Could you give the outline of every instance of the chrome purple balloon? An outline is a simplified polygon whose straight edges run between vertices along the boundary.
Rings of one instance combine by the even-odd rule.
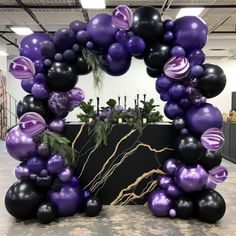
[[[67,93],[69,100],[70,106],[70,110],[72,110],[77,107],[80,106],[81,102],[83,102],[85,98],[85,96],[84,91],[80,88],[76,87],[72,89],[68,92]]]
[[[58,154],[56,154],[54,155],[48,159],[47,166],[47,170],[52,174],[56,174],[60,172],[63,168],[65,164],[64,158]]]
[[[14,58],[11,62],[9,66],[9,71],[12,75],[14,78],[19,79],[32,79],[36,73],[34,64],[30,59],[23,56],[19,56],[19,57]]]
[[[165,175],[160,175],[157,180],[158,187],[162,188],[163,189],[167,189],[169,185],[173,183],[173,181],[172,177]]]
[[[29,171],[29,170],[26,165],[25,165],[21,163],[22,164],[17,165],[15,169],[15,175],[17,179],[22,180],[20,179],[28,178],[30,174]]]
[[[209,176],[212,181],[216,183],[222,183],[226,180],[228,176],[228,172],[226,168],[222,166],[218,166],[214,168],[209,171]]]
[[[184,193],[174,184],[170,184],[166,190],[166,192],[170,197],[175,198],[176,198],[182,195]]]
[[[224,144],[224,136],[223,131],[217,128],[209,128],[211,129],[207,129],[202,135],[201,138],[201,142],[203,146],[207,149],[212,151],[216,151],[220,149]]]
[[[50,158],[48,157],[52,154],[51,153],[49,148],[46,144],[42,143],[38,146],[37,150],[38,156],[46,158]]]
[[[36,175],[40,174],[40,172],[46,168],[46,163],[45,159],[37,156],[33,156],[35,157],[32,157],[28,160],[26,165],[29,170],[30,174],[38,174]]]
[[[189,63],[187,58],[178,56],[179,57],[173,57],[169,60],[168,60],[164,66],[164,71],[165,75],[173,79],[175,79],[177,80],[185,78],[187,76],[189,69]]]
[[[45,85],[46,84],[40,83],[35,83],[32,87],[31,92],[34,97],[40,99],[44,99],[48,98],[49,94],[49,91]]]
[[[63,133],[65,131],[66,125],[66,121],[63,119],[57,118],[59,119],[56,119],[52,120],[49,124],[49,129],[54,132],[59,133]]]
[[[137,36],[132,36],[128,41],[126,45],[126,48],[129,53],[134,56],[138,56],[143,54],[145,49],[145,43],[143,39],[141,37]]]
[[[128,6],[124,5],[120,5],[116,7],[112,14],[112,21],[113,25],[114,25],[118,28],[123,30],[127,30],[131,27],[133,20],[133,15],[132,11]]]
[[[174,175],[175,172],[180,163],[181,162],[177,159],[171,158],[167,160],[166,160],[164,164],[163,169],[168,175]]]
[[[19,127],[21,131],[22,132],[27,135],[29,136],[33,136],[38,134],[42,132],[46,127],[46,123],[43,117],[37,113],[33,112],[28,112],[21,116],[20,120],[19,121]]]
[[[64,167],[58,174],[58,178],[63,182],[66,183],[70,181],[71,181],[71,180],[73,176],[73,170],[68,166]]]

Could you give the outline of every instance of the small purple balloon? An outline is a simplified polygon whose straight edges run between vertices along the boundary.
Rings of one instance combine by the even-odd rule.
[[[189,59],[190,66],[197,65],[202,65],[204,63],[205,59],[205,55],[203,51],[199,49],[192,51],[188,56],[188,61]]]
[[[138,56],[143,54],[145,49],[145,43],[143,39],[141,37],[137,36],[132,36],[128,41],[126,45],[126,48],[129,53],[134,56]]]
[[[63,54],[63,58],[68,61],[74,61],[76,59],[76,55],[74,51],[72,49],[69,49],[65,50]]]
[[[61,155],[57,154],[56,154],[52,156],[48,159],[47,166],[47,170],[52,174],[56,174],[60,172],[64,167],[65,163],[64,159]]]
[[[85,98],[85,95],[83,90],[77,87],[76,87],[72,89],[68,92],[67,93],[69,100],[70,106],[70,110],[72,110],[77,107],[80,106],[81,102],[83,102]]]
[[[26,166],[27,164],[27,168],[28,168],[30,173],[33,174],[40,174],[41,171],[46,168],[46,164],[45,160],[40,157],[36,156],[32,157],[28,160]]]
[[[171,101],[170,101],[166,103],[164,107],[164,113],[166,116],[168,118],[172,120],[179,116],[182,116],[184,114],[184,110],[175,103]]]
[[[193,78],[197,78],[201,76],[202,75],[204,71],[202,66],[198,65],[194,65],[190,68],[189,75],[189,76]]]
[[[174,26],[174,22],[172,20],[168,19],[166,20],[165,20],[163,24],[166,31],[167,30],[172,30]]]
[[[78,20],[74,20],[76,21],[71,22],[69,26],[69,29],[73,31],[75,35],[80,31],[82,30],[86,30],[87,24],[84,22]]]
[[[171,184],[167,187],[166,192],[171,198],[175,198],[180,197],[183,193],[175,184]]]
[[[35,63],[34,64],[36,73],[43,73],[45,71],[45,67],[43,61],[44,60],[37,60],[33,62]],[[49,42],[51,43],[50,40]]]
[[[17,165],[15,169],[15,174],[16,178],[20,180],[25,178],[29,178],[30,172],[29,174],[29,170],[26,165],[25,165],[21,163],[22,164]]]
[[[22,89],[28,93],[31,93],[31,90],[34,84],[35,83],[33,77],[32,79],[22,80],[21,81],[21,85]]]
[[[92,196],[92,192],[89,190],[83,190],[82,192],[83,196],[82,194],[82,199],[84,200]]]
[[[54,59],[59,62],[63,60],[63,55],[60,53],[56,53]]]
[[[50,59],[45,59],[44,61],[44,65],[48,67],[51,66],[52,62],[52,60]]]
[[[170,209],[169,214],[169,216],[173,218],[176,217],[177,213],[175,209]]]
[[[87,31],[83,30],[79,31],[76,35],[76,40],[79,44],[83,45],[87,43],[89,39],[89,37]]]
[[[160,175],[157,180],[158,187],[160,187],[162,189],[167,189],[168,186],[173,183],[173,181],[172,177],[165,175]]]
[[[88,48],[90,50],[94,49],[94,45],[92,41],[88,41],[86,44],[86,48]]]
[[[74,52],[78,53],[80,51],[80,47],[77,43],[75,44],[74,44],[72,48]]]
[[[173,41],[174,37],[173,33],[170,31],[166,31],[164,34],[163,39],[165,43],[171,43]]]
[[[178,105],[182,108],[184,109],[188,109],[192,104],[192,102],[189,98],[185,97],[183,98],[178,101]]]
[[[173,100],[178,100],[182,98],[186,95],[186,90],[184,85],[180,84],[173,84],[169,89],[169,94],[172,100],[175,101]]]
[[[66,127],[66,123],[64,119],[61,119],[60,118],[52,120],[49,124],[49,129],[54,132],[58,133],[62,133],[64,132]]]
[[[108,50],[108,54],[114,59],[116,60],[120,60],[125,57],[127,56],[127,52],[123,44],[119,43],[115,43],[111,44]]]
[[[215,167],[209,171],[209,176],[212,181],[216,183],[222,183],[226,180],[228,176],[228,172],[226,168],[222,166],[219,166]]]
[[[58,178],[63,182],[66,183],[70,181],[71,181],[71,180],[73,176],[73,170],[68,166],[64,167],[58,174]]]
[[[46,75],[42,73],[37,73],[34,78],[34,80],[35,82],[40,84],[41,83],[45,83],[46,79]]]
[[[175,172],[180,163],[181,162],[177,159],[171,158],[167,160],[166,160],[164,164],[163,169],[168,175],[174,175]]]
[[[118,30],[115,36],[115,38],[117,42],[122,44],[125,45],[126,45],[127,41],[129,40],[129,36],[127,32],[128,31],[123,30],[119,30],[119,32]]]
[[[161,190],[154,190],[150,195],[148,198],[148,206],[153,215],[160,217],[168,216],[170,210],[173,203],[171,199],[166,193],[165,191]]]
[[[184,48],[183,48],[179,46],[174,46],[171,50],[171,54],[172,56],[181,57],[185,57],[185,53],[186,55]]]
[[[78,178],[74,176],[71,180],[70,183],[71,186],[74,187],[78,187],[79,185],[79,179]]]
[[[160,93],[160,99],[163,101],[169,101],[170,100],[170,96],[168,92],[164,92],[164,91]]]
[[[207,181],[207,182],[205,186],[206,189],[215,189],[217,185],[212,179],[209,175]]]
[[[43,143],[41,143],[37,148],[38,157],[39,156],[44,158],[48,158],[51,154],[49,147],[47,145]]]
[[[36,98],[40,99],[44,99],[48,98],[49,94],[49,92],[45,85],[46,84],[39,83],[35,83],[32,88],[31,91],[32,95]]]
[[[171,86],[172,82],[168,77],[164,76],[159,76],[156,81],[156,89],[159,88],[162,90],[168,91],[169,87]]]

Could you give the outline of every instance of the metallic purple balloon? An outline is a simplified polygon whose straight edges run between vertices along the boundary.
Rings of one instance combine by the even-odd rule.
[[[212,177],[208,176],[207,182],[205,186],[206,189],[215,189],[217,185],[211,178]]]
[[[127,53],[126,49],[124,45],[120,43],[114,43],[112,44],[111,44],[108,50],[108,54],[114,59],[116,60],[120,60],[125,57],[127,57]]]
[[[220,149],[224,144],[224,136],[223,131],[217,128],[210,128],[203,133],[201,137],[201,142],[203,146],[207,149],[212,151],[216,151]]]
[[[46,163],[45,159],[42,158],[37,156],[33,156],[35,157],[32,157],[28,160],[26,165],[29,170],[30,173],[33,174],[38,174],[36,175],[40,174],[41,171],[46,168]]]
[[[72,110],[77,107],[80,106],[81,102],[83,102],[85,98],[85,95],[83,90],[77,87],[76,87],[72,89],[68,92],[67,93],[69,100],[70,106],[70,110]]]
[[[198,191],[204,188],[205,184],[207,183],[208,175],[204,168],[200,165],[198,164],[194,166],[185,166],[183,165],[176,170],[175,177],[175,181],[176,183],[183,191],[188,192]]]
[[[55,60],[59,62],[63,60],[63,55],[60,53],[56,53],[54,57]]]
[[[34,64],[30,59],[23,56],[19,56],[19,57],[14,58],[11,62],[9,66],[9,71],[12,75],[14,77],[17,79],[32,79],[36,73]]]
[[[112,14],[112,21],[113,25],[114,25],[118,28],[123,30],[127,30],[131,27],[133,20],[133,15],[132,11],[128,6],[124,5],[120,5],[116,7]]]
[[[186,95],[186,90],[184,85],[180,84],[172,84],[174,85],[170,86],[169,90],[169,94],[171,98],[173,101],[178,100],[182,98]]]
[[[175,184],[171,184],[167,187],[166,192],[171,198],[176,198],[182,195],[183,193]]]
[[[158,187],[162,188],[163,189],[167,189],[168,186],[173,183],[173,181],[172,177],[165,175],[160,175],[157,180]]]
[[[20,117],[19,123],[19,127],[22,133],[23,133],[29,136],[33,136],[38,134],[42,132],[46,127],[46,123],[43,117],[37,113],[35,112],[28,112],[26,113]]]
[[[48,67],[51,66],[52,62],[52,60],[50,59],[45,59],[44,61],[44,65]]]
[[[37,73],[43,73],[45,71],[45,67],[44,64],[42,60],[37,60],[33,62],[35,63],[34,64],[36,72]]]
[[[50,110],[54,112],[57,117],[65,117],[67,114],[70,108],[70,103],[69,98],[67,94],[68,93],[62,92],[52,92],[49,97],[48,100],[48,106]]]
[[[118,43],[122,43],[120,44],[126,45],[126,43],[127,43],[129,39],[129,36],[127,32],[128,31],[120,30],[115,34],[115,38]]]
[[[166,116],[168,118],[172,120],[176,118],[178,116],[182,116],[184,114],[184,110],[175,103],[171,101],[170,101],[166,103],[164,107],[164,113]]]
[[[171,54],[172,56],[181,57],[185,57],[185,52],[184,48],[183,48],[179,46],[174,46],[171,50]]]
[[[38,146],[37,150],[38,156],[45,158],[49,158],[49,157],[51,154],[49,147],[43,143],[42,143]]]
[[[100,48],[106,48],[111,45],[114,41],[115,39],[115,35],[118,30],[112,23],[112,19],[110,15],[106,14],[99,14],[95,16],[88,22],[87,26],[87,30],[88,36],[89,37],[91,41],[95,43],[96,47]]]
[[[33,156],[36,155],[37,151],[36,149],[37,147],[35,143],[33,142],[33,138],[21,132],[19,126],[17,126],[14,128],[7,134],[6,139],[6,147],[9,154],[15,159],[20,161],[24,161]]]
[[[58,174],[58,178],[63,182],[66,183],[70,181],[71,181],[71,180],[73,176],[73,170],[68,166],[64,167]]]
[[[71,186],[74,187],[78,187],[80,182],[78,178],[74,176],[71,180],[70,183]]]
[[[86,48],[88,48],[90,50],[94,49],[94,43],[92,41],[88,41],[86,44]]]
[[[201,76],[202,75],[204,71],[202,66],[198,65],[194,65],[190,68],[189,75],[189,76],[193,78],[197,78]]]
[[[154,190],[150,195],[148,198],[148,206],[150,210],[153,214],[154,215],[159,217],[168,216],[170,210],[173,203],[171,199],[166,193],[165,191],[161,190]]]
[[[17,165],[15,169],[15,174],[16,178],[20,180],[25,178],[29,178],[30,173],[29,170],[26,165],[25,165],[21,163],[22,164]]]
[[[189,59],[190,66],[197,65],[202,65],[204,63],[205,59],[205,55],[203,51],[199,49],[192,51],[188,56],[188,61]]]
[[[85,200],[87,198],[92,196],[92,192],[89,190],[83,190],[82,192],[83,196],[82,194],[82,199]]]
[[[177,213],[175,209],[170,209],[169,214],[169,216],[173,218],[176,217]]]
[[[63,54],[63,58],[68,61],[74,61],[76,58],[76,54],[72,49],[68,49],[66,50],[65,50]]]
[[[186,115],[186,119],[188,126],[188,127],[194,134],[201,135],[208,129],[211,128],[217,128],[221,129],[223,120],[222,115],[219,109],[208,103],[204,103],[199,106],[190,108],[187,112]]]
[[[170,99],[169,93],[168,92],[164,92],[164,91],[160,93],[160,99],[163,101],[169,101]]]
[[[137,36],[132,36],[128,41],[126,45],[126,48],[129,53],[134,56],[138,56],[143,54],[145,49],[145,43],[143,39],[141,37]]]
[[[199,49],[203,48],[207,41],[208,33],[208,28],[206,24],[201,18],[194,16],[185,16],[180,18],[175,21],[174,28],[173,32],[175,36],[175,45],[178,45],[182,47],[187,51],[191,51],[195,49]]]
[[[158,88],[162,90],[168,90],[172,83],[172,82],[168,77],[164,76],[159,76],[156,81],[156,91],[157,89]]]
[[[73,31],[75,34],[76,36],[77,32],[78,32],[82,30],[86,30],[87,24],[84,22],[78,20],[74,20],[76,21],[71,22],[69,26],[69,29]]]
[[[44,99],[48,98],[49,94],[49,90],[45,87],[45,84],[41,83],[35,83],[32,88],[31,91],[32,95],[36,98],[40,99]]]
[[[37,73],[34,78],[34,80],[35,82],[40,84],[41,83],[45,83],[46,79],[46,75],[43,73]]]
[[[24,56],[32,60],[33,61],[38,60],[42,60],[43,58],[40,47],[40,43],[44,41],[52,41],[51,37],[48,34],[44,33],[33,33],[23,38],[22,42],[21,40],[19,51],[20,49],[20,55],[23,56]]]
[[[190,67],[189,64],[188,59],[184,57],[173,57],[169,60],[168,60],[164,66],[164,71],[165,75],[173,79],[178,80],[185,78],[188,74],[189,68]]]
[[[33,77],[32,79],[22,80],[21,81],[21,85],[22,89],[28,93],[31,93],[31,90],[34,84],[35,83]]]
[[[59,192],[49,192],[49,200],[55,205],[57,210],[57,214],[60,216],[70,216],[78,212],[78,210],[82,200],[82,197],[77,189],[78,188],[74,188],[68,185],[66,185],[62,187]]]
[[[168,175],[174,175],[175,172],[180,163],[181,162],[177,159],[171,158],[167,160],[166,160],[164,164],[163,169]]]
[[[166,31],[164,34],[163,39],[165,43],[171,43],[173,41],[174,37],[173,33],[170,31]]]
[[[89,37],[87,31],[83,30],[79,31],[76,35],[76,40],[79,44],[83,45],[87,43],[89,39]]]
[[[168,19],[163,22],[163,23],[165,30],[172,30],[174,26],[174,22],[172,20]]]
[[[212,181],[216,183],[222,183],[226,180],[228,176],[228,172],[226,168],[222,166],[219,166],[215,167],[209,171],[209,176]]]
[[[184,109],[188,109],[192,104],[192,102],[189,98],[185,97],[183,98],[178,101],[178,105],[182,108]]]
[[[64,167],[65,163],[64,158],[58,154],[56,154],[54,155],[48,159],[47,166],[47,170],[52,174],[56,174],[60,172]]]
[[[59,119],[56,119],[52,120],[49,124],[49,129],[54,132],[59,133],[63,133],[65,131],[66,125],[66,121],[63,119],[57,118]]]

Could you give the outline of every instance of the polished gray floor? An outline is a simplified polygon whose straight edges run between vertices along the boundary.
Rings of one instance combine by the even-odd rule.
[[[5,149],[4,143],[0,141],[0,195],[1,199],[0,204],[0,236],[32,236],[42,236],[46,235],[57,236],[95,236],[99,235],[104,236],[151,236],[155,235],[166,236],[170,235],[175,236],[184,235],[188,236],[192,235],[196,236],[209,235],[229,236],[236,235],[236,165],[224,160],[223,165],[229,169],[229,177],[225,183],[217,187],[218,191],[222,194],[226,201],[227,205],[227,211],[223,219],[214,225],[202,223],[196,220],[190,220],[186,221],[177,219],[159,218],[152,216],[146,206],[106,206],[99,217],[93,218],[88,218],[81,215],[76,215],[69,218],[62,218],[55,222],[49,225],[41,225],[34,220],[22,222],[16,220],[7,213],[4,206],[4,196],[7,189],[15,180],[13,174],[13,170],[17,162],[10,158]]]

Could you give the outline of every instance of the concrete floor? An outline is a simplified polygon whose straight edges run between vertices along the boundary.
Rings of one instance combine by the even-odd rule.
[[[22,222],[16,220],[5,211],[4,200],[5,193],[8,188],[15,180],[13,174],[13,170],[17,162],[10,158],[5,149],[4,143],[0,141],[0,199],[0,236],[32,236],[44,236],[48,235],[57,236],[61,235],[66,236],[95,236],[99,235],[104,236],[151,236],[155,235],[168,236],[170,235],[175,236],[184,235],[188,236],[192,235],[196,236],[209,235],[231,236],[236,235],[236,226],[235,222],[236,216],[236,165],[224,160],[223,165],[229,169],[229,177],[225,183],[217,187],[218,191],[223,195],[227,205],[227,211],[223,219],[214,225],[203,223],[196,220],[190,220],[186,221],[177,219],[159,218],[154,217],[149,211],[146,206],[119,206],[113,207],[105,206],[100,216],[96,218],[88,218],[81,215],[76,215],[72,217],[58,219],[58,221],[48,225],[41,225],[34,220]]]

